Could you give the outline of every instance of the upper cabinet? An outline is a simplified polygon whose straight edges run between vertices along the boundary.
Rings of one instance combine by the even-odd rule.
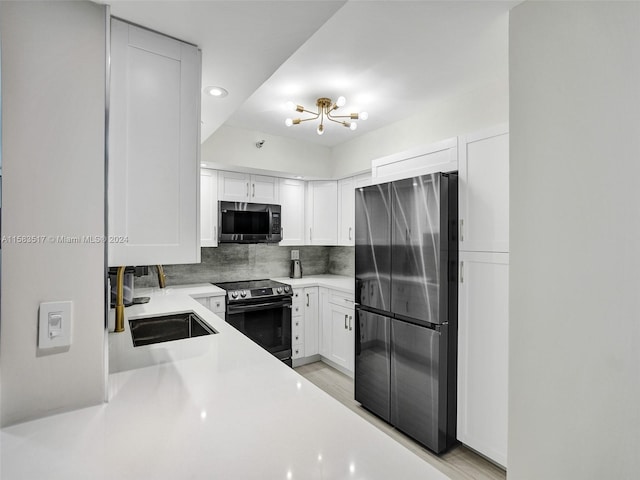
[[[504,125],[492,129],[459,138],[459,249],[463,251],[509,252],[509,143],[508,126]]]
[[[218,197],[217,193],[218,187],[218,172],[210,169],[201,169],[200,189],[201,195],[200,218],[201,242],[201,247],[216,247],[218,244],[218,237],[217,233],[218,223]]]
[[[110,69],[108,207],[108,262],[110,266],[194,263],[200,262],[199,204],[200,60],[200,52],[196,47],[112,18]]]
[[[282,238],[280,246],[295,245],[305,245],[305,181],[283,178],[279,178],[279,200],[282,207],[281,214]]]
[[[220,171],[218,180],[219,184],[219,199],[223,201],[238,202],[261,203],[274,204],[278,203],[278,179],[274,177],[245,174],[236,172]]]
[[[307,245],[327,245],[332,246],[337,244],[337,216],[338,212],[337,189],[337,181],[307,181],[306,224],[305,240]]]
[[[355,189],[370,184],[371,180],[371,175],[367,173],[360,175],[346,178],[338,181],[338,245],[345,246],[351,246],[355,245]]]

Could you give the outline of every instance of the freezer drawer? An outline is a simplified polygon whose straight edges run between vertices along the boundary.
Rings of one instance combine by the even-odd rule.
[[[369,410],[388,422],[390,418],[390,318],[361,310],[356,308],[355,370],[355,399]]]
[[[445,450],[450,442],[447,432],[447,378],[446,374],[447,326],[441,326],[438,331],[393,319],[391,323],[391,423],[397,428],[437,453]]]

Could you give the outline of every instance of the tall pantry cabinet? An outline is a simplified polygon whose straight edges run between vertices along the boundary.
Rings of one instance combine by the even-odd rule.
[[[506,468],[507,460],[508,382],[508,289],[509,267],[509,142],[507,125],[459,138],[459,318],[457,439]]]

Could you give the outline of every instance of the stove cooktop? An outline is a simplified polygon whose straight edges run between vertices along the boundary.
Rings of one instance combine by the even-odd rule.
[[[261,298],[270,298],[292,296],[292,290],[290,285],[272,280],[268,279],[254,280],[231,282],[212,283],[228,292],[226,293],[227,302],[239,302],[252,299]]]

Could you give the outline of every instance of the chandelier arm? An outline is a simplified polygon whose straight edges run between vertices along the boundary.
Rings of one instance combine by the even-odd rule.
[[[302,122],[313,120],[316,120],[319,116],[320,115],[316,115],[316,116],[311,118],[299,119],[301,123]]]
[[[327,114],[328,118],[332,119],[337,118],[345,118],[355,120],[357,120],[358,113],[352,113],[348,115],[333,115]]]
[[[341,120],[337,120],[333,117],[327,116],[327,119],[336,123],[343,124],[341,125],[346,125],[346,122]]]

